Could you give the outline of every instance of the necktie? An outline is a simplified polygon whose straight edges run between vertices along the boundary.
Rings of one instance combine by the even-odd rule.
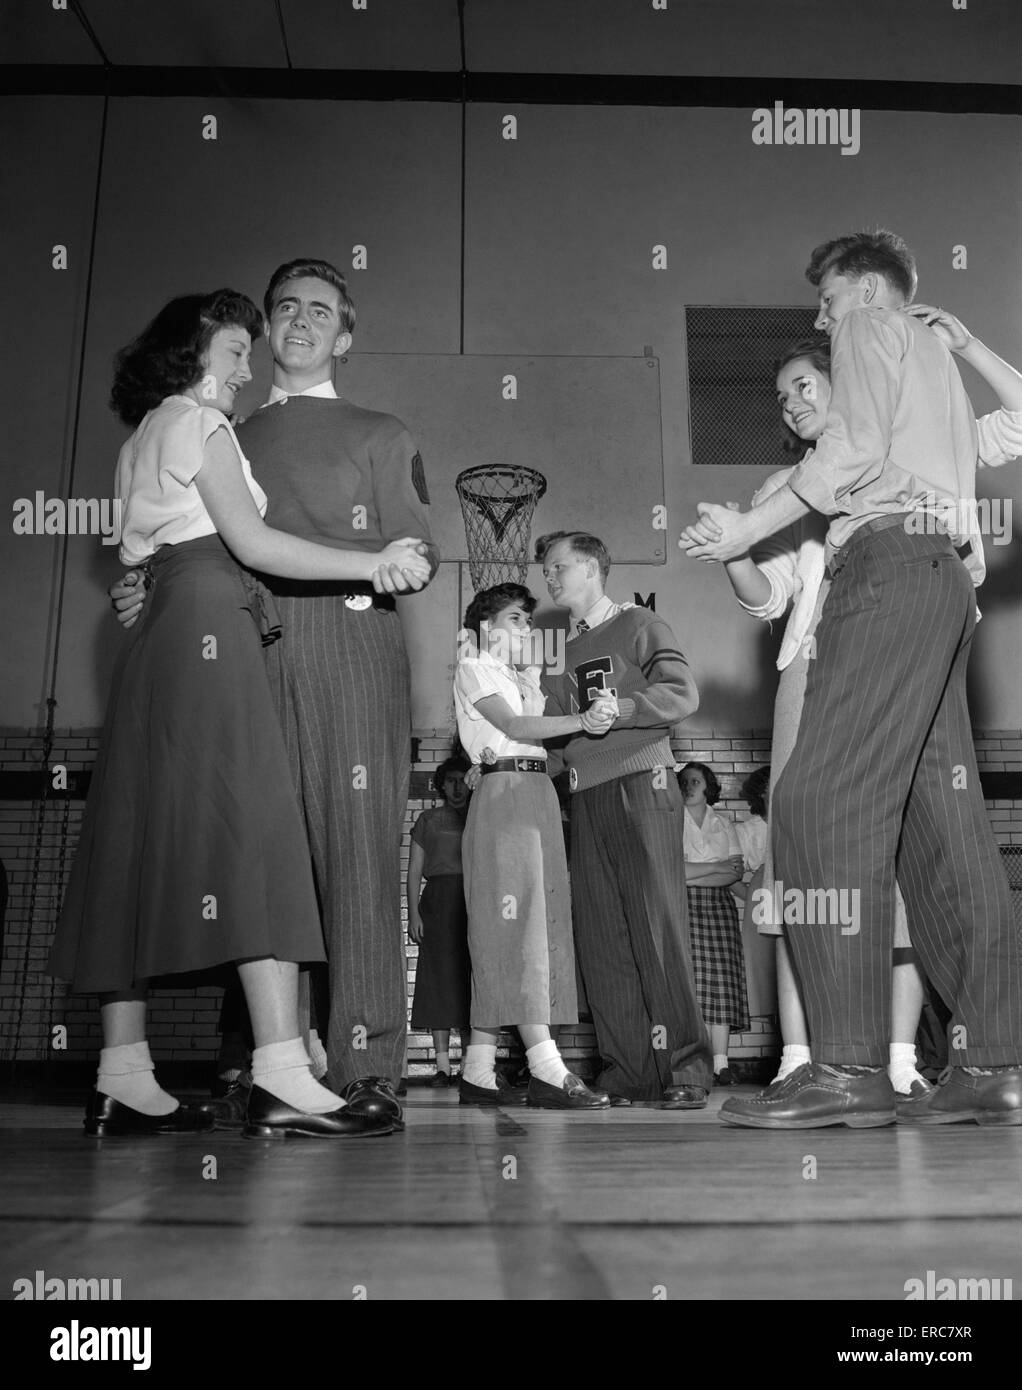
[[[582,635],[590,630],[588,623],[583,620],[579,620],[576,626],[576,635]]]

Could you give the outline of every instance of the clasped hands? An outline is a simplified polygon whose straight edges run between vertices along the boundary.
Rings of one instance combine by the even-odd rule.
[[[619,716],[619,709],[616,697],[608,694],[599,696],[580,717],[583,731],[594,736],[604,736]]]
[[[396,594],[420,590],[429,582],[431,568],[426,543],[417,538],[403,538],[390,543],[374,557],[379,561],[369,577],[376,593]],[[112,584],[108,592],[117,618],[124,628],[130,628],[137,620],[145,600],[145,590],[142,571],[132,569]]]
[[[748,532],[750,512],[740,512],[737,503],[718,504],[698,503],[697,510],[700,520],[682,531],[677,545],[691,557],[711,562],[722,562],[742,558],[748,554],[751,542]]]
[[[388,544],[377,556],[379,562],[372,572],[371,581],[375,592],[383,594],[397,594],[420,590],[429,582],[431,568],[426,544],[419,538],[402,538]]]

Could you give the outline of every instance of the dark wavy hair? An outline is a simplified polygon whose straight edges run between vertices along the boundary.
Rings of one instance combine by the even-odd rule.
[[[448,775],[459,772],[466,773],[470,766],[469,760],[463,755],[453,755],[438,765],[433,778],[433,786],[437,794],[446,799],[444,795],[444,782]]]
[[[687,770],[692,769],[699,771],[703,775],[706,785],[706,804],[713,807],[721,798],[722,791],[719,781],[710,767],[700,762],[688,762],[680,770],[678,774],[679,785],[681,777]]]
[[[910,303],[914,296],[917,284],[917,273],[914,255],[903,239],[897,234],[882,228],[856,232],[818,245],[813,251],[805,274],[810,284],[817,287],[829,271],[857,280],[867,273],[878,273]]]
[[[245,296],[230,289],[220,289],[211,293],[180,296],[170,301],[134,340],[118,352],[109,406],[127,426],[135,428],[146,414],[169,396],[177,394],[196,383],[202,377],[202,360],[215,333],[224,326],[245,329],[254,341],[262,334],[263,318],[255,304]]]
[[[289,280],[308,277],[317,278],[331,285],[339,296],[339,319],[345,332],[352,333],[356,320],[356,310],[349,293],[345,276],[329,262],[313,258],[299,258],[279,266],[272,274],[264,296],[264,312],[267,320],[271,318],[274,305],[282,286]]]
[[[831,377],[831,352],[829,338],[821,335],[806,338],[790,344],[776,359],[773,370],[775,381],[778,374],[793,361],[803,358],[811,362],[818,372],[822,373],[829,382]],[[782,416],[780,423],[780,429],[783,447],[787,452],[803,454],[807,448],[807,441],[803,439],[787,425]]]
[[[748,803],[752,813],[765,819],[767,814],[767,798],[770,776],[770,765],[764,765],[751,772],[741,786],[740,795]]]
[[[464,617],[464,627],[472,632],[478,642],[480,638],[480,630],[482,622],[491,619],[503,610],[513,605],[519,605],[530,615],[535,611],[538,601],[526,587],[512,583],[505,583],[477,592],[466,610]]]

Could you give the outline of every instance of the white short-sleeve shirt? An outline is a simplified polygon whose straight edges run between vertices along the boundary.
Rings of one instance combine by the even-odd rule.
[[[202,465],[204,445],[217,429],[225,428],[238,452],[245,480],[261,515],[266,511],[267,497],[255,480],[229,421],[217,408],[201,405],[186,395],[170,396],[146,416],[121,450],[116,469],[116,494],[122,501],[120,560],[128,566],[144,563],[161,545],[180,543],[216,533],[216,528],[201,499],[194,480]]]
[[[480,763],[483,749],[488,748],[498,757],[541,757],[546,753],[541,745],[513,740],[489,723],[475,708],[477,701],[493,695],[500,695],[517,715],[542,716],[547,698],[540,687],[540,667],[517,670],[499,661],[488,652],[482,650],[478,656],[464,658],[458,663],[454,683],[454,695],[459,735],[463,748],[473,763]]]
[[[768,839],[768,829],[766,821],[758,815],[750,815],[746,820],[735,822],[735,829],[747,869],[752,872],[758,870],[765,861]]]
[[[700,863],[723,860],[742,853],[734,823],[729,819],[722,816],[711,807],[707,807],[701,828],[686,807],[684,821],[684,857],[687,862]]]

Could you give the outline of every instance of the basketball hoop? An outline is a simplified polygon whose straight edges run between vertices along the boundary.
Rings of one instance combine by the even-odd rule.
[[[484,465],[462,471],[455,481],[464,520],[472,586],[477,591],[505,582],[525,583],[530,558],[531,523],[536,504],[545,492],[547,484],[544,476],[536,470],[525,467]]]

